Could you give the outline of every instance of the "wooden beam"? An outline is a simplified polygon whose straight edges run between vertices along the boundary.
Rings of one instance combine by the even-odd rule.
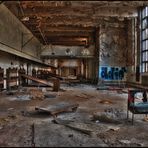
[[[85,46],[86,42],[85,44],[85,41],[71,40],[65,40],[67,39],[63,40],[59,40],[50,38],[46,38],[46,44],[45,42],[41,36],[37,36],[38,40],[44,45],[50,44],[57,45],[61,45],[76,46]]]
[[[66,36],[71,37],[82,37],[80,36],[86,37],[94,35],[92,34],[94,33],[80,32],[73,32],[75,31],[67,32],[65,31],[57,32],[45,31],[44,34],[49,37],[56,37],[57,35],[57,37],[61,36],[68,37]],[[40,32],[36,30],[37,31],[33,31],[32,30],[33,34],[38,35],[40,34]]]
[[[25,78],[39,83],[49,86],[53,86],[53,83],[52,83],[48,81],[37,78],[34,77],[29,75],[21,74],[21,76]]]
[[[85,27],[71,26],[73,27],[68,26],[62,27],[58,26],[56,27],[52,27],[49,25],[46,26],[51,28],[48,29],[48,32],[50,30],[59,31],[63,30],[66,31],[64,30],[69,31],[81,31],[90,32],[94,31],[94,28],[92,27]]]
[[[34,26],[38,27],[39,25],[39,27],[45,29],[43,28],[47,29],[48,26],[45,25],[53,26],[51,25],[55,26],[58,26],[66,24],[64,25],[66,26],[73,25],[78,26],[89,27],[93,27],[97,25],[98,25],[100,21],[98,20],[99,22],[98,22],[94,22],[90,20],[91,21],[76,20],[71,21],[67,20],[61,20],[55,21],[55,20],[48,23],[46,21],[45,23],[41,23],[41,25],[38,24],[40,23],[29,23],[25,22],[24,24],[30,26]]]
[[[65,32],[71,31],[69,32],[73,31],[77,31],[90,32],[94,31],[94,27],[85,27],[71,26],[54,26],[48,25],[48,21],[46,25],[42,25],[41,27],[42,29],[46,29],[46,31],[54,31],[52,32],[57,31],[55,32],[61,31],[59,32],[63,31],[67,31]],[[27,23],[27,22],[24,24],[30,25],[35,28],[36,28],[36,25],[35,25],[31,23]]]
[[[59,41],[86,41],[87,37],[71,37],[59,36],[61,37],[53,36],[49,36],[48,35],[47,40],[50,39],[48,40]]]
[[[75,41],[69,41],[71,42],[65,41],[49,41],[49,44],[55,45],[59,45],[72,46],[85,46],[85,42]],[[45,43],[44,45],[46,45]]]
[[[90,7],[93,6],[97,8],[104,7],[104,6],[107,7],[112,7],[116,6],[121,7],[125,6],[136,7],[146,5],[148,4],[148,1],[143,0],[145,1],[139,0],[141,1],[20,1],[22,6],[24,6],[25,9],[25,5],[27,7],[34,7],[32,6],[37,7],[43,6],[50,7],[58,7],[73,6],[73,7],[76,6]],[[10,5],[14,5],[18,4],[18,1],[6,1],[5,3],[9,4]]]
[[[101,18],[92,18],[88,16],[87,17],[83,17],[77,16],[79,17],[67,16],[69,15],[62,17],[64,16],[58,16],[52,17],[48,16],[50,17],[45,17],[41,15],[40,17],[36,17],[33,19],[32,20],[32,16],[29,16],[25,14],[25,16],[20,16],[19,19],[21,20],[25,17],[29,17],[29,20],[28,21],[24,21],[24,23],[28,23],[34,25],[38,25],[40,23],[41,25],[45,25],[43,24],[47,25],[50,24],[48,25],[55,23],[53,24],[61,23],[66,25],[66,23],[69,23],[74,26],[75,23],[87,23],[87,22],[91,23],[96,22],[96,19],[98,23],[99,19],[101,22]]]
[[[58,16],[56,15],[63,16],[67,15],[82,16],[89,16],[93,14],[92,8],[91,7],[87,8],[89,7],[73,7],[69,6],[59,7],[51,7],[41,6],[41,7],[25,8],[24,10],[26,15],[29,16],[33,15],[46,16]]]

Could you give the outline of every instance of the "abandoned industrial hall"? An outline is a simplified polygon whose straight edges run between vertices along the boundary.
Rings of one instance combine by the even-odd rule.
[[[0,1],[0,147],[148,147],[148,46],[148,1],[116,1],[83,1]]]

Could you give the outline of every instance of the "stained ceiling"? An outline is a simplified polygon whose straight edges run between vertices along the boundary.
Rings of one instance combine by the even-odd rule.
[[[109,21],[112,18],[113,21],[122,21],[125,19],[129,19],[133,17],[137,17],[137,11],[140,6],[148,5],[148,1],[4,1],[4,5],[28,28],[38,39],[43,45],[53,44],[56,45],[85,45],[87,40],[89,40],[89,37],[94,35],[95,28],[105,21]]]

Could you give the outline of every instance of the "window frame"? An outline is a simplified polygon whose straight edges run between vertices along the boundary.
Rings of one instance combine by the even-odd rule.
[[[141,59],[141,67],[140,72],[143,73],[147,73],[148,71],[148,6],[146,6],[141,10],[140,15],[140,22],[141,34],[140,38],[141,42],[140,40],[141,46],[140,46],[141,48],[141,57],[140,55]]]

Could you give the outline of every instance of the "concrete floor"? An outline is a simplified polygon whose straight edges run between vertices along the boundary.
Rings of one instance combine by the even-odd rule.
[[[47,147],[74,147],[78,146],[93,147],[118,147],[122,146],[125,147],[134,146],[138,147],[148,146],[148,122],[143,120],[145,115],[135,115],[134,124],[132,126],[131,119],[131,113],[128,121],[126,117],[127,109],[127,93],[125,92],[101,90],[96,90],[97,87],[83,84],[71,86],[62,85],[61,88],[64,90],[57,92],[52,92],[50,88],[37,88],[42,89],[44,93],[51,96],[42,100],[38,99],[33,99],[28,98],[28,90],[33,88],[22,88],[18,91],[17,91],[12,95],[7,95],[6,92],[2,92],[0,96],[0,146],[33,147],[33,146],[40,147],[46,146]],[[52,115],[37,112],[34,108],[38,106],[41,107],[47,107],[50,105],[60,104],[58,103],[78,103],[79,105],[78,109],[74,112],[68,113],[62,113],[57,116],[57,118],[63,121],[70,121],[73,126],[83,129],[91,131],[91,134],[86,134],[80,131],[73,129],[61,124],[57,124],[53,122],[54,119]]]

